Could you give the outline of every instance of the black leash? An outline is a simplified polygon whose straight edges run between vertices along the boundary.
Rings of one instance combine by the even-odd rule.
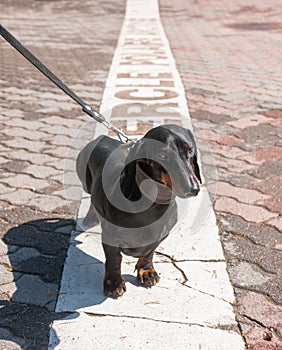
[[[59,79],[55,75],[37,58],[24,46],[7,30],[0,24],[0,33],[3,38],[8,42],[18,51],[31,63],[42,73],[50,80],[62,90],[71,98],[82,107],[82,110],[91,117],[98,122],[103,124],[107,129],[114,131],[122,142],[122,136],[127,143],[130,140],[122,131],[114,126],[110,123],[98,112],[80,98]]]

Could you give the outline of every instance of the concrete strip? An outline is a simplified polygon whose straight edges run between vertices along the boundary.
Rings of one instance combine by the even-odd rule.
[[[181,210],[179,223],[158,249],[159,254],[155,258],[155,266],[162,278],[154,288],[148,289],[137,286],[133,272],[135,264],[133,258],[125,258],[122,267],[123,276],[126,282],[127,293],[117,301],[103,296],[102,283],[104,268],[103,263],[104,259],[100,239],[100,227],[80,233],[74,231],[64,270],[56,311],[64,311],[73,313],[67,318],[53,323],[50,339],[49,350],[75,349],[80,348],[111,349],[123,347],[141,349],[145,347],[156,349],[160,347],[160,343],[179,349],[218,349],[239,350],[244,349],[244,343],[238,331],[232,306],[234,296],[226,271],[225,261],[218,234],[215,217],[207,191],[203,187],[201,194],[190,203],[188,199],[179,206]],[[100,110],[109,119],[131,136],[139,136],[152,127],[165,123],[173,122],[192,128],[183,87],[159,18],[158,3],[152,0],[147,4],[139,0],[128,0],[125,20],[106,85]],[[88,209],[89,199],[84,194],[79,212],[78,229]],[[107,132],[103,126],[98,125],[95,136]]]
[[[169,349],[185,350],[189,349],[193,350],[197,349],[206,350],[233,350],[242,349],[241,341],[237,334],[217,329],[179,323],[174,323],[153,321],[145,318],[139,318],[121,317],[117,318],[106,315],[98,318],[90,314],[81,313],[71,315],[63,321],[56,321],[56,329],[51,329],[51,340],[49,349],[71,350],[84,349],[147,349],[158,350],[164,346]],[[64,333],[64,340],[59,336]]]

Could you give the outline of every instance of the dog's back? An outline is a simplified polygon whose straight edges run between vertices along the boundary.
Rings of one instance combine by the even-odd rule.
[[[93,181],[95,177],[97,172],[101,172],[102,168],[103,168],[106,161],[112,152],[118,148],[122,143],[119,141],[106,136],[101,135],[97,138],[91,142],[86,145],[79,154],[77,158],[76,164],[76,168],[78,176],[82,184],[84,191],[90,194]]]

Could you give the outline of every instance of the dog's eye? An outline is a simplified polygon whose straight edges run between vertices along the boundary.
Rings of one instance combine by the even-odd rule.
[[[184,146],[187,156],[188,154],[191,158],[194,154],[194,150],[193,147],[192,147],[187,144],[185,144]]]
[[[189,146],[188,153],[188,154],[192,156],[193,154],[194,156],[194,151],[192,147],[191,149]]]

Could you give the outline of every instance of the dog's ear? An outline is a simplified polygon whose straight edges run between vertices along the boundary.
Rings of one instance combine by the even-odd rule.
[[[141,146],[142,148],[144,142],[142,138],[141,140],[137,141],[134,145],[129,151],[126,161],[126,164],[123,172],[125,176],[124,176],[122,181],[129,178],[135,178],[136,170],[136,160],[138,160],[139,159],[138,154],[141,153]],[[131,183],[126,181],[125,185],[124,186],[124,192],[125,196],[128,196],[131,192],[132,191],[132,187]]]
[[[197,148],[195,140],[193,134],[189,129],[185,129],[186,132],[188,137],[188,141],[192,141],[192,142],[194,149],[193,165],[196,177],[202,185],[202,181],[199,167],[197,159]]]

